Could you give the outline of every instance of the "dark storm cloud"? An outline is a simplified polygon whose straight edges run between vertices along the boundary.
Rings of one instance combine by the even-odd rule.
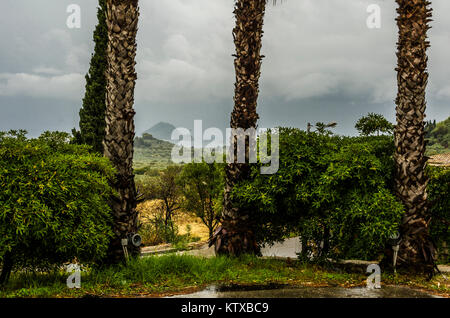
[[[354,134],[354,121],[371,111],[381,113],[394,121],[396,28],[394,1],[370,0],[288,0],[275,7],[268,6],[263,47],[264,59],[259,103],[260,127],[280,126],[295,126],[304,128],[307,122],[338,121],[337,133]],[[136,90],[136,125],[139,133],[161,120],[170,122],[177,126],[191,127],[194,119],[203,119],[205,126],[225,127],[228,123],[232,105],[234,79],[232,29],[234,25],[232,0],[144,0],[140,2],[141,10],[137,63],[138,79]],[[96,22],[96,0],[1,0],[0,7],[2,26],[0,33],[0,130],[15,128],[27,128],[35,134],[47,129],[69,131],[78,121],[77,116],[84,90],[84,74],[88,71],[90,57],[93,50],[92,32]],[[430,84],[428,90],[428,118],[444,119],[450,115],[450,67],[447,58],[450,47],[450,2],[446,0],[434,0],[434,26],[430,31],[432,46],[430,53]],[[66,28],[66,7],[72,3],[79,4],[82,10],[82,26],[80,30]],[[366,25],[367,5],[380,4],[382,17],[382,29],[368,29]]]

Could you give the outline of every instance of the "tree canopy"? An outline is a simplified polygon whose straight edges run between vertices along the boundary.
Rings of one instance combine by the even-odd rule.
[[[385,133],[392,134],[394,127],[394,125],[388,121],[385,117],[380,114],[373,113],[369,113],[368,115],[363,117],[359,119],[355,126],[359,133],[364,136],[369,136],[374,134],[379,135],[381,133]]]
[[[106,93],[106,76],[107,62],[106,55],[108,40],[106,20],[106,0],[99,0],[99,5],[97,14],[98,20],[98,24],[95,29],[93,37],[95,44],[94,54],[92,56],[88,73],[85,77],[86,81],[86,90],[82,107],[79,111],[80,119],[79,123],[80,131],[73,130],[75,142],[79,144],[86,144],[91,145],[96,152],[103,153],[103,141],[105,134],[105,115],[106,103],[105,99]]]

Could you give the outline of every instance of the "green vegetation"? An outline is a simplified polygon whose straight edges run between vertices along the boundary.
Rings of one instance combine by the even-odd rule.
[[[175,242],[178,236],[178,231],[173,220],[174,216],[181,208],[181,188],[177,180],[182,168],[181,166],[170,166],[159,172],[157,177],[149,178],[139,184],[139,190],[143,195],[145,199],[159,199],[155,208],[155,214],[143,226],[140,231],[143,235],[144,241],[152,245],[160,243]]]
[[[172,164],[171,157],[171,153],[174,146],[172,143],[154,138],[151,134],[143,134],[143,137],[136,137],[135,140],[134,164],[135,172],[138,176],[137,180],[140,180],[142,175],[146,175],[148,173],[154,175],[154,170],[162,170]]]
[[[257,234],[260,241],[276,241],[293,232],[301,236],[306,243],[303,249],[305,259],[310,252],[319,258],[345,258],[374,259],[382,252],[387,238],[397,230],[403,210],[401,203],[397,201],[391,191],[394,164],[392,159],[393,145],[392,138],[387,136],[350,138],[303,132],[297,129],[280,128],[280,168],[276,175],[259,175],[257,166],[253,168],[253,179],[237,187],[233,193],[244,206],[253,207],[253,218],[258,220],[264,230]]]
[[[355,126],[363,137],[354,138],[334,136],[330,129],[337,124],[316,123],[316,134],[295,129],[280,128],[280,169],[276,175],[260,175],[260,165],[232,164],[224,165],[190,164],[183,166],[171,165],[172,144],[166,141],[175,127],[166,123],[160,123],[135,139],[132,108],[134,103],[136,39],[139,12],[137,1],[123,1],[123,6],[108,6],[111,14],[105,15],[107,0],[99,0],[98,23],[94,33],[95,49],[86,79],[86,91],[80,115],[80,132],[73,130],[74,140],[69,140],[68,134],[47,132],[35,139],[27,139],[24,131],[0,133],[0,260],[2,267],[0,296],[82,296],[88,294],[104,296],[174,292],[189,288],[200,288],[211,283],[244,284],[344,285],[348,287],[365,284],[366,272],[347,274],[332,262],[323,262],[327,267],[320,267],[305,261],[351,258],[380,259],[386,249],[388,237],[403,229],[399,260],[410,265],[433,265],[434,244],[428,244],[425,190],[428,181],[423,174],[425,149],[422,136],[427,76],[426,33],[431,15],[428,1],[398,1],[398,80],[396,148],[392,136],[379,136],[393,131],[393,125],[380,115],[371,113],[359,120]],[[271,242],[299,234],[303,245],[300,261],[263,259],[250,256],[203,259],[187,256],[169,256],[131,259],[130,263],[99,267],[108,250],[111,262],[125,260],[120,239],[137,231],[136,194],[132,165],[133,155],[138,184],[144,199],[158,199],[157,213],[141,229],[146,241],[174,242],[179,249],[191,238],[189,233],[181,239],[172,219],[182,207],[192,210],[209,228],[211,234],[217,224],[217,213],[224,207],[223,227],[215,234],[216,251],[231,255],[258,251],[257,242]],[[256,112],[262,54],[260,54],[266,1],[240,1],[235,4],[236,26],[234,30],[236,81],[231,127],[256,128],[259,116]],[[450,207],[449,198],[450,172],[444,168],[429,167],[429,210],[432,215],[431,236],[440,250],[445,251],[450,243]],[[441,123],[427,122],[428,155],[447,152],[450,139],[450,118]],[[68,290],[65,285],[67,274],[61,270],[65,261],[83,264],[83,290]],[[422,288],[434,289],[440,277],[426,283],[417,278],[401,274],[397,276],[388,275],[384,282],[416,284]],[[440,261],[449,262],[449,254],[442,252]],[[449,294],[449,283],[444,284],[440,291]],[[97,153],[103,153],[103,142],[110,161]],[[137,254],[138,249],[130,246],[131,255]]]
[[[259,175],[259,166],[254,166],[251,180],[241,184],[234,190],[233,194],[243,206],[251,207],[253,219],[257,219],[262,226],[258,234],[258,241],[278,241],[290,235],[301,235],[307,243],[304,247],[304,259],[312,253],[317,259],[341,258],[376,259],[382,257],[388,237],[398,231],[403,210],[403,206],[393,194],[394,164],[393,158],[394,146],[392,136],[340,137],[327,134],[308,133],[295,129],[281,128],[280,144],[280,169],[276,175]],[[184,184],[178,191],[178,201],[183,194],[182,206],[202,217],[207,203],[205,190],[211,189],[215,194],[215,207],[210,211],[216,213],[220,212],[221,195],[216,196],[221,190],[222,178],[208,174],[207,164],[192,164],[184,166],[179,180]],[[433,239],[443,252],[449,244],[448,235],[449,231],[448,222],[450,218],[448,204],[448,174],[441,172],[442,168],[428,169],[432,179],[429,187],[433,218],[432,227]],[[150,181],[155,169],[148,169],[145,173]],[[447,261],[449,256],[441,253],[443,263]],[[157,193],[149,187],[143,193]],[[215,171],[216,175],[224,172]],[[213,220],[212,213],[208,219]],[[162,198],[160,195],[151,198]]]
[[[0,259],[3,265],[2,279],[6,279],[11,268],[46,268],[52,265],[60,265],[75,258],[85,264],[89,264],[99,261],[105,255],[109,241],[112,234],[110,209],[107,203],[112,191],[108,183],[114,176],[114,171],[108,160],[90,152],[90,147],[69,144],[68,133],[45,133],[36,139],[27,139],[24,131],[19,132],[0,133],[0,214]]]
[[[372,260],[383,256],[388,237],[398,231],[404,209],[393,193],[394,165],[393,158],[394,144],[391,136],[357,137],[353,138],[311,133],[289,128],[280,128],[280,169],[276,175],[260,175],[258,165],[254,166],[251,180],[242,183],[234,189],[233,194],[239,203],[253,211],[251,217],[261,225],[257,234],[259,241],[277,241],[293,233],[300,235],[305,243],[303,259],[313,255],[318,259],[335,258]],[[449,196],[443,177],[431,183],[431,197],[445,198]],[[434,206],[435,212],[448,222],[449,218],[447,206],[441,207]],[[436,240],[444,241],[441,230],[436,232]],[[442,204],[443,200],[438,199],[436,204]]]
[[[209,230],[209,236],[211,237],[219,222],[219,218],[222,206],[224,183],[224,172],[223,165],[217,164],[209,164],[204,162],[202,163],[191,163],[184,165],[183,169],[177,181],[180,185],[183,197],[182,207],[189,211],[193,211],[196,216],[199,217]]]
[[[111,192],[107,180],[113,176],[113,170],[106,159],[90,153],[90,147],[69,144],[68,134],[48,132],[37,139],[26,139],[23,132],[1,133],[1,159],[0,182],[3,189],[0,200],[0,211],[6,221],[0,227],[2,238],[1,263],[7,264],[9,248],[13,252],[15,268],[10,282],[0,294],[7,297],[62,296],[80,297],[87,294],[103,296],[127,296],[184,291],[203,287],[211,283],[248,284],[341,285],[352,286],[364,283],[365,274],[347,274],[328,267],[246,257],[237,259],[219,257],[208,260],[185,256],[152,257],[133,261],[126,267],[121,265],[100,268],[95,265],[105,254],[111,232],[110,227],[111,217],[107,202]],[[393,173],[393,141],[391,136],[353,137],[340,137],[327,134],[309,133],[289,128],[280,128],[280,171],[274,175],[260,175],[258,165],[253,166],[251,181],[241,183],[232,193],[240,204],[251,206],[254,214],[250,216],[261,223],[258,241],[276,241],[292,235],[300,235],[306,243],[300,260],[306,261],[311,254],[320,261],[330,258],[380,259],[388,236],[397,231],[404,208],[392,193]],[[220,209],[223,186],[223,165],[193,164],[170,166],[162,170],[142,167],[140,189],[146,199],[160,199],[159,213],[141,227],[140,232],[152,244],[171,242],[177,248],[181,248],[194,239],[190,234],[180,235],[171,218],[182,206],[202,217],[202,208],[213,202],[215,217]],[[431,233],[441,252],[450,245],[449,222],[449,198],[450,170],[438,167],[429,167],[427,171],[431,178],[429,193],[433,218]],[[83,290],[70,290],[65,287],[66,273],[61,271],[59,265],[74,258],[85,265],[82,280]],[[415,278],[409,280],[401,276],[389,276],[388,281],[393,283],[410,284],[447,293],[448,287],[438,287]],[[448,264],[450,255],[440,252],[440,262]],[[156,142],[153,137],[146,135],[138,143]]]
[[[157,214],[151,218],[146,220],[141,226],[138,233],[142,236],[143,244],[146,246],[151,246],[168,243],[172,245],[172,247],[178,250],[185,250],[189,243],[199,241],[199,238],[193,235],[192,234],[189,225],[188,226],[187,233],[183,234],[179,234],[179,228],[172,219],[167,225],[161,214]]]
[[[364,269],[349,273],[343,268],[334,265],[330,267],[322,267],[315,265],[309,265],[296,261],[287,261],[272,259],[263,259],[252,256],[243,256],[239,258],[218,257],[207,259],[190,256],[167,255],[147,257],[130,261],[128,266],[120,265],[98,269],[86,268],[81,277],[81,289],[68,289],[65,284],[67,277],[67,273],[60,271],[48,273],[31,273],[21,272],[13,274],[9,283],[0,293],[0,297],[83,297],[87,296],[114,297],[163,296],[170,294],[192,292],[212,284],[255,286],[287,285],[315,287],[336,286],[348,287],[365,286],[367,277]],[[450,294],[450,285],[439,275],[429,282],[419,277],[401,274],[395,275],[389,275],[382,273],[382,284],[390,284],[407,285],[446,295]]]
[[[144,176],[138,181],[138,188],[144,199],[153,200],[153,215],[147,216],[142,225],[140,232],[143,237],[146,244],[153,245],[160,243],[174,243],[180,240],[177,227],[173,219],[176,214],[182,209],[187,212],[198,217],[209,230],[209,236],[212,235],[219,222],[219,216],[222,208],[223,192],[224,187],[223,176],[223,165],[217,164],[208,164],[204,162],[202,163],[191,163],[181,166],[168,166],[165,170],[159,171],[152,169],[146,171]]]
[[[98,20],[98,24],[95,29],[93,37],[95,44],[94,54],[92,55],[89,72],[86,76],[86,89],[85,96],[83,100],[83,105],[79,113],[80,117],[80,131],[73,130],[74,142],[78,144],[84,144],[91,145],[96,152],[103,153],[103,141],[105,134],[105,129],[106,125],[105,120],[106,100],[105,102],[106,90],[107,50],[108,43],[106,17],[106,0],[99,0],[99,5],[97,14]]]
[[[369,136],[375,134],[378,136],[382,133],[392,134],[394,129],[394,125],[388,121],[385,117],[379,114],[369,113],[368,115],[363,117],[359,119],[355,126],[355,127],[362,136]]]
[[[445,121],[437,123],[434,121],[432,122],[430,121],[426,123],[425,132],[426,130],[426,139],[428,140],[427,149],[427,155],[429,156],[437,154],[445,153],[449,152],[450,136],[450,117],[445,120]]]
[[[432,167],[428,167],[427,173],[430,177],[430,182],[428,186],[428,192],[431,209],[430,209],[432,220],[430,232],[433,239],[441,253],[439,255],[439,262],[449,264],[450,262],[450,256],[448,249],[450,246],[450,168]]]

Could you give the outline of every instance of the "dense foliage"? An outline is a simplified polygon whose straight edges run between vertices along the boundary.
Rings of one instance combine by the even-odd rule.
[[[181,205],[181,196],[182,194],[181,187],[177,180],[182,169],[181,166],[172,165],[163,170],[158,172],[157,176],[151,177],[147,176],[137,183],[139,192],[142,193],[144,199],[149,200],[156,200],[153,213],[147,221],[147,224],[142,224],[140,233],[146,237],[146,241],[155,244],[166,242],[172,242],[176,239],[178,231],[174,219],[175,215],[180,211]]]
[[[280,169],[275,175],[259,175],[257,166],[253,168],[253,180],[241,184],[233,193],[241,204],[253,207],[255,217],[263,225],[258,235],[259,241],[274,241],[293,233],[302,236],[304,256],[313,254],[318,257],[373,258],[383,251],[388,237],[397,231],[403,210],[402,204],[396,200],[391,191],[394,164],[392,159],[393,147],[392,138],[387,136],[350,138],[303,132],[296,129],[280,128]]]
[[[105,128],[106,124],[105,120],[106,100],[105,102],[106,90],[106,79],[107,61],[106,57],[108,41],[106,19],[106,0],[99,0],[99,5],[97,13],[98,23],[94,32],[93,39],[95,43],[94,53],[91,59],[89,71],[85,77],[86,81],[86,90],[82,107],[79,112],[80,118],[79,127],[80,125],[80,132],[73,130],[76,144],[86,144],[91,145],[94,150],[103,154],[103,141],[105,134]]]
[[[356,137],[341,137],[324,134],[308,133],[296,129],[280,128],[280,169],[275,175],[260,175],[258,166],[253,166],[252,179],[239,185],[232,193],[242,205],[254,208],[252,218],[257,219],[261,226],[257,234],[259,242],[280,240],[288,235],[299,235],[304,243],[302,257],[309,258],[313,255],[319,257],[373,259],[381,257],[389,237],[398,231],[404,210],[403,206],[393,193],[394,167],[393,155],[394,151],[394,144],[391,136]],[[441,253],[441,258],[448,259],[446,249],[450,244],[450,194],[450,170],[439,167],[429,167],[428,172],[431,180],[428,189],[432,217],[431,234]]]
[[[434,241],[440,251],[440,261],[447,263],[450,263],[450,256],[447,249],[450,247],[450,169],[441,167],[428,167],[427,173],[430,177],[430,182],[428,186],[428,191],[432,217],[431,228],[431,234]]]
[[[222,206],[224,183],[224,175],[223,166],[215,163],[210,164],[203,162],[201,163],[191,163],[184,165],[178,180],[177,180],[181,187],[183,196],[182,207],[189,211],[191,211],[208,227],[210,238],[213,234],[214,230],[218,224]]]
[[[105,255],[112,232],[110,209],[107,203],[112,193],[108,182],[114,175],[114,171],[107,159],[90,153],[90,147],[68,144],[68,133],[44,133],[41,137],[34,139],[26,139],[24,132],[0,133],[0,261],[4,262],[6,258],[13,259],[15,265],[24,267],[58,265],[76,258],[84,264],[98,261]]]
[[[370,113],[366,116],[364,116],[357,121],[355,127],[361,135],[365,136],[369,136],[373,134],[381,135],[379,133],[393,133],[394,125],[388,121],[385,117],[380,114]]]

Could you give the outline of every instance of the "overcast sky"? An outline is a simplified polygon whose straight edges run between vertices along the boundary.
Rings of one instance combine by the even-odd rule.
[[[391,121],[395,120],[395,100],[396,89],[395,56],[397,35],[394,0],[284,0],[282,4],[267,7],[263,45],[264,56],[258,111],[260,115],[259,127],[293,126],[305,129],[307,123],[338,121],[336,132],[342,134],[355,134],[354,124],[358,118],[370,112],[382,113]],[[234,0],[140,0],[141,14],[138,41],[136,104],[136,127],[139,134],[162,120],[180,127],[192,127],[194,119],[202,119],[205,127],[227,127],[233,104],[234,75],[232,29],[234,25],[233,8]],[[0,33],[0,130],[27,129],[33,137],[45,130],[70,130],[78,125],[78,113],[84,93],[85,77],[93,50],[92,33],[96,23],[97,0],[0,0],[0,15],[2,26]],[[428,99],[427,118],[441,120],[450,116],[450,64],[448,60],[450,49],[450,0],[433,0],[434,14],[430,36],[432,47],[429,51],[430,79],[427,94]],[[366,24],[367,8],[371,3],[381,6],[381,29],[369,29]],[[68,4],[78,4],[81,8],[81,29],[69,29],[66,25]]]

